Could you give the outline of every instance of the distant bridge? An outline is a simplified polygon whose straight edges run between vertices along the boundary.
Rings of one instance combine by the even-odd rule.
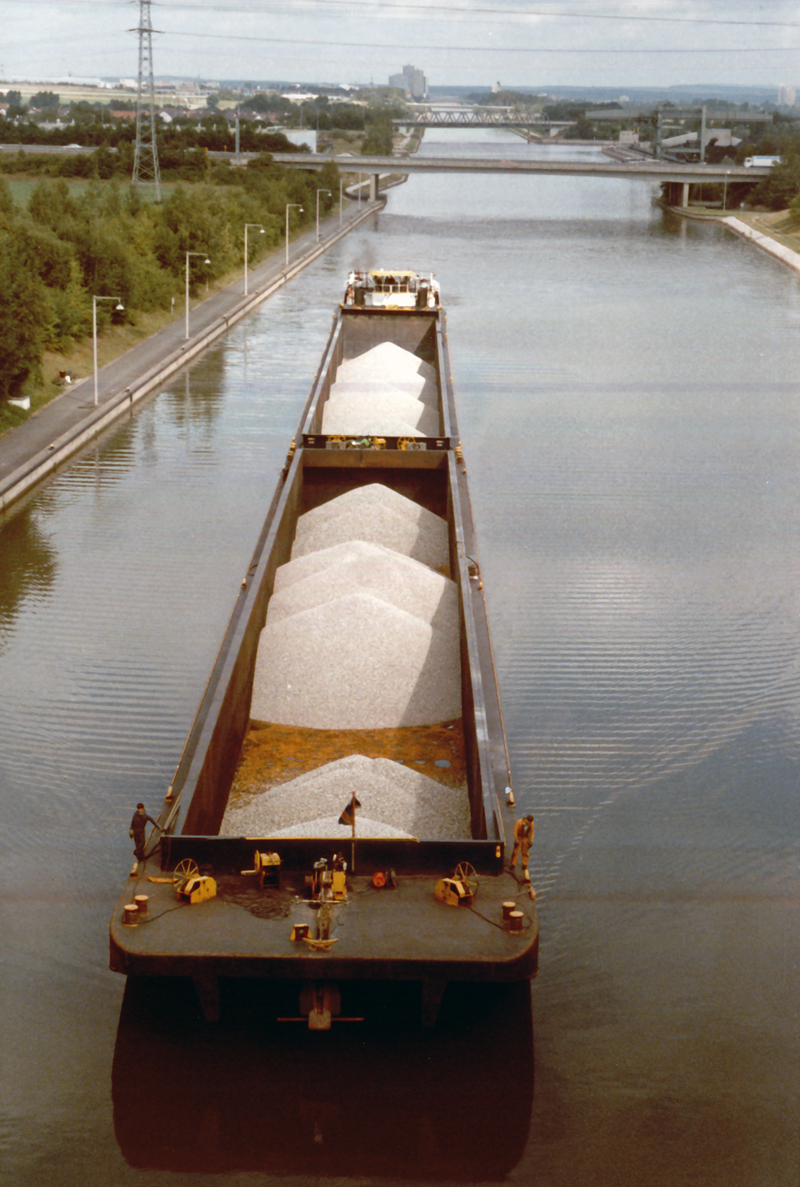
[[[391,122],[396,126],[412,128],[421,127],[430,128],[524,128],[546,130],[567,128],[575,125],[575,121],[548,121],[535,114],[514,114],[510,108],[490,109],[467,109],[463,108],[416,111],[401,119],[395,119]]]

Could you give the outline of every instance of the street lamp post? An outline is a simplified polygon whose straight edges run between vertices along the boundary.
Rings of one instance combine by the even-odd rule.
[[[324,189],[317,189],[316,194],[316,242],[319,242],[320,235],[319,218],[320,218],[319,211],[319,201],[321,192],[331,195],[331,190],[322,188]]]
[[[115,309],[121,311],[125,308],[118,297],[102,296],[93,296],[93,358],[94,380],[94,406],[98,406],[98,365],[97,342],[97,301],[117,301]]]
[[[186,251],[186,259],[185,270],[186,274],[185,279],[185,337],[187,340],[190,336],[189,317],[190,306],[189,265],[190,257],[195,256],[203,256],[205,264],[210,264],[210,260],[204,252],[192,252]]]
[[[265,229],[262,224],[245,224],[244,231],[244,295],[248,295],[248,227],[256,227],[260,228],[260,234],[265,234]]]
[[[302,205],[294,203],[288,203],[286,206],[286,233],[285,256],[286,267],[288,268],[289,264],[289,212],[291,208],[296,208],[303,212],[303,208]]]

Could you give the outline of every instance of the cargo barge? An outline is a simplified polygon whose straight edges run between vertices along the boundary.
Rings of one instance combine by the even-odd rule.
[[[538,918],[527,872],[509,869],[516,814],[453,389],[444,312],[434,276],[410,271],[352,271],[191,731],[155,827],[114,911],[110,931],[110,968],[131,976],[191,976],[208,1020],[220,1015],[220,979],[252,977],[298,984],[298,1018],[321,1030],[340,1017],[348,982],[415,981],[422,987],[422,1021],[432,1025],[448,982],[519,982],[537,974]]]

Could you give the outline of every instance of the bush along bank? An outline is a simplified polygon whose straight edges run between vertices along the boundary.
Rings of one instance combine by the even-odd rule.
[[[334,163],[315,175],[275,165],[268,156],[251,162],[246,169],[214,169],[211,182],[177,184],[160,205],[116,180],[93,180],[78,192],[63,179],[39,181],[24,208],[16,206],[6,181],[0,176],[0,412],[9,398],[18,397],[26,384],[43,382],[42,361],[46,350],[66,353],[92,335],[92,296],[112,296],[118,300],[97,302],[98,332],[117,322],[135,326],[139,317],[171,307],[174,296],[183,294],[187,252],[203,253],[191,258],[190,285],[193,292],[243,265],[244,227],[246,223],[264,226],[264,235],[251,231],[247,241],[250,264],[277,247],[285,234],[287,203],[295,204],[290,212],[290,229],[314,220],[318,188],[331,191],[320,195],[320,215],[328,215],[338,198],[340,177]]]

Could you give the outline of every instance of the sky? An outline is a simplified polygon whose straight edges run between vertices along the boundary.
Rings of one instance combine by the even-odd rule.
[[[524,86],[669,86],[698,83],[769,86],[800,85],[800,2],[794,0],[453,0],[153,0],[150,6],[155,77],[387,84],[389,76],[411,63],[425,72],[429,85]],[[140,0],[1,0],[0,79],[40,81],[137,76]]]

